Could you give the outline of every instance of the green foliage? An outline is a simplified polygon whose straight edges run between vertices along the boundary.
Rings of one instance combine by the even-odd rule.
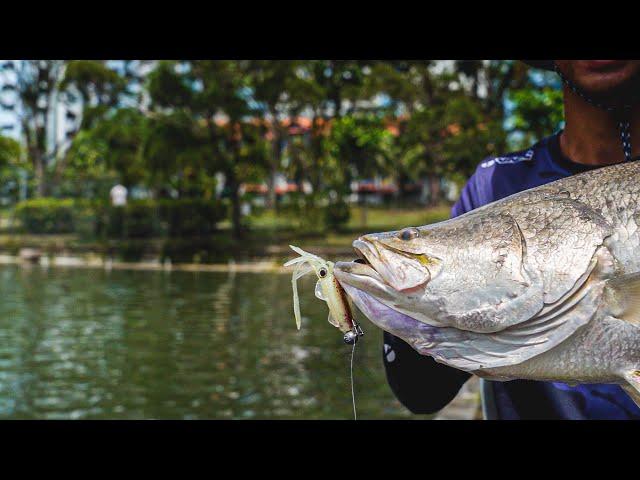
[[[193,93],[187,78],[179,75],[176,71],[177,62],[165,61],[161,61],[148,78],[148,91],[154,103],[165,108],[180,108],[188,106],[193,97]]]
[[[436,147],[442,163],[441,173],[449,175],[459,171],[469,176],[481,160],[490,155],[498,154],[504,151],[506,139],[502,125],[501,118],[493,118],[485,114],[480,103],[472,98],[460,94],[450,99],[444,108],[442,125],[443,131],[441,140]]]
[[[126,85],[126,80],[113,70],[107,67],[104,61],[86,60],[72,60],[67,63],[63,78],[60,84],[61,91],[77,91],[83,102],[82,128],[89,128],[111,108],[116,106],[121,94],[125,93]]]
[[[0,175],[2,179],[0,186],[0,194],[5,198],[7,198],[16,203],[19,199],[21,184],[28,184],[30,174],[32,173],[31,165],[24,160],[22,147],[20,143],[11,138],[0,135]]]
[[[351,218],[349,205],[343,200],[337,200],[339,201],[331,202],[324,210],[324,219],[326,227],[330,230],[335,231],[342,231]]]
[[[331,183],[334,188],[340,189],[343,193],[347,193],[352,179],[359,178],[368,178],[383,170],[385,166],[385,158],[384,153],[389,147],[393,140],[392,134],[386,129],[382,119],[370,114],[362,116],[355,116],[351,115],[335,120],[331,126],[331,131],[325,141],[325,148],[331,158],[329,165],[332,174]]]
[[[11,165],[15,165],[19,163],[21,154],[21,148],[20,143],[11,138],[0,135],[0,168],[5,167]]]
[[[202,236],[209,235],[215,232],[217,224],[227,216],[227,206],[222,201],[198,199],[179,199],[175,200],[162,200],[158,201],[159,212],[161,220],[165,222],[167,226],[167,234],[172,237],[193,236]]]
[[[162,199],[157,201],[151,200],[139,200],[133,201],[122,207],[109,206],[106,210],[107,218],[105,222],[107,236],[115,238],[148,238],[169,236],[178,238],[209,235],[215,232],[217,224],[227,216],[227,208],[222,202],[200,199]]]
[[[129,185],[135,184],[144,178],[145,164],[141,161],[140,152],[146,132],[147,119],[134,109],[119,109],[114,115],[98,123],[93,132],[94,138],[102,148],[104,162],[106,167],[119,173],[124,184]]]
[[[106,204],[41,205],[20,207],[26,229],[46,231],[80,231],[110,237],[136,239],[164,236],[207,236],[215,232],[215,225],[223,216],[230,219],[237,240],[254,219],[241,216],[242,183],[265,183],[268,190],[267,209],[295,218],[299,228],[307,230],[322,225],[338,231],[350,218],[347,200],[352,181],[377,177],[395,180],[400,187],[422,180],[436,186],[441,177],[463,181],[484,157],[507,151],[507,133],[526,132],[523,142],[533,141],[556,129],[562,118],[561,91],[533,85],[522,62],[461,60],[444,67],[433,60],[364,61],[343,60],[210,60],[160,61],[136,87],[130,73],[102,60],[28,61],[19,93],[25,113],[24,153],[16,143],[0,137],[0,168],[5,179],[4,197],[18,198],[20,187],[31,181],[31,194],[81,199],[95,198]],[[61,102],[79,99],[81,123],[78,131],[69,132],[70,148],[50,144],[43,115],[53,87],[59,88]],[[116,182],[146,194],[151,200],[130,202],[123,210],[106,206],[109,190]],[[284,202],[276,202],[275,181],[280,173],[299,186],[310,184],[313,195],[290,194]],[[511,122],[505,122],[505,102],[513,112]],[[432,204],[442,199],[434,187]],[[56,218],[44,223],[45,210]],[[225,205],[215,199],[221,190]],[[224,189],[219,189],[220,173],[224,179]],[[132,240],[132,252],[139,245]],[[20,156],[29,160],[20,165]]]
[[[142,147],[142,155],[154,183],[169,183],[181,190],[180,182],[185,174],[185,169],[201,167],[204,160],[201,141],[198,135],[197,128],[192,119],[184,112],[180,111],[170,114],[157,116],[150,119]]]
[[[510,100],[514,103],[513,120],[513,130],[523,132],[524,136],[523,144],[528,145],[557,131],[563,120],[563,100],[562,91],[547,86],[542,87],[529,87],[513,91],[510,96]]]
[[[23,201],[17,204],[15,210],[15,216],[21,223],[23,229],[28,233],[41,234],[68,233],[74,232],[74,209],[75,201],[71,199],[38,198]]]
[[[94,237],[100,233],[99,219],[100,203],[95,201],[84,199],[60,199],[48,197],[42,197],[19,202],[14,209],[14,217],[20,222],[21,230],[31,234],[62,234],[75,233],[83,237]]]
[[[67,63],[63,79],[59,87],[63,90],[73,86],[79,90],[84,98],[89,100],[93,94],[101,99],[102,103],[109,103],[114,104],[116,100],[116,96],[125,88],[126,84],[125,79],[120,76],[117,72],[108,68],[103,61],[87,60],[72,60]]]
[[[144,115],[132,108],[121,108],[95,122],[91,128],[80,131],[73,141],[65,159],[66,167],[61,178],[85,187],[91,186],[91,193],[104,197],[112,185],[118,181],[128,186],[140,184],[149,178],[149,171],[141,153],[144,139],[146,138],[148,121]]]
[[[201,60],[178,63],[174,62],[161,63],[150,79],[149,90],[154,110],[149,136],[145,144],[145,156],[154,169],[165,173],[163,181],[168,182],[183,195],[192,196],[202,193],[191,187],[195,184],[194,180],[210,177],[220,171],[226,178],[225,192],[231,203],[231,218],[235,237],[240,238],[244,229],[241,216],[239,191],[241,183],[255,176],[260,167],[266,164],[266,131],[260,123],[251,121],[250,116],[255,113],[254,101],[250,98],[251,61],[223,61]]]
[[[24,201],[16,205],[15,214],[25,232],[37,234],[78,233],[83,236],[103,235],[109,238],[148,238],[169,236],[174,237],[189,237],[210,235],[216,231],[217,224],[227,216],[227,206],[222,202],[217,200],[189,199],[135,200],[122,207],[117,207],[98,202],[79,199],[38,198]]]
[[[158,222],[158,208],[155,202],[148,200],[129,201],[125,207],[110,207],[108,210],[110,214],[110,219],[115,217],[118,225],[120,224],[120,217],[122,214],[122,222],[123,232],[118,232],[112,227],[113,223],[109,222],[109,233],[112,235],[119,233],[124,237],[129,238],[151,238],[160,234],[160,230]]]

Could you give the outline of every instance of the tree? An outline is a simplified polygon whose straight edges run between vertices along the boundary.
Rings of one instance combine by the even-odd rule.
[[[133,94],[127,90],[130,80],[113,69],[108,67],[106,61],[86,60],[74,60],[67,62],[60,85],[63,99],[68,106],[75,106],[77,111],[76,127],[67,132],[66,136],[71,145],[75,137],[81,131],[91,131],[102,119],[106,120],[101,127],[103,129],[113,120],[114,112],[121,104],[124,98]],[[54,184],[59,182],[68,164],[68,148],[56,161],[53,179]],[[120,133],[126,134],[121,126]],[[110,156],[110,149],[105,153]]]
[[[430,204],[438,203],[440,195],[440,180],[441,176],[462,178],[469,175],[482,159],[505,148],[506,138],[502,124],[504,117],[504,99],[510,89],[526,81],[526,69],[517,62],[493,61],[456,61],[446,65],[428,61],[401,61],[379,62],[373,66],[373,72],[367,79],[366,89],[369,95],[381,94],[387,97],[385,110],[397,132],[388,155],[390,169],[389,173],[394,175],[400,187],[401,196],[406,182],[426,177],[430,187]]]
[[[269,166],[269,174],[267,178],[268,192],[267,207],[276,207],[275,182],[276,176],[282,166],[282,156],[285,144],[289,140],[289,130],[296,117],[305,106],[305,94],[309,83],[298,74],[301,67],[301,61],[277,61],[259,60],[250,62],[248,66],[251,78],[250,85],[252,92],[252,97],[258,104],[255,113],[260,115],[269,134],[271,146]]]
[[[115,71],[107,67],[104,61],[86,60],[75,60],[67,62],[64,75],[59,87],[65,94],[65,101],[79,104],[80,114],[79,128],[89,128],[109,110],[118,105],[122,94],[126,91],[126,80]],[[77,94],[79,101],[75,98]]]
[[[280,103],[284,108],[281,118],[287,115],[291,118],[301,112],[310,119],[310,130],[303,136],[292,138],[287,132],[290,165],[288,169],[295,177],[300,185],[304,179],[309,179],[313,192],[307,200],[318,203],[324,181],[328,181],[333,189],[338,188],[343,192],[344,186],[337,187],[334,176],[341,167],[336,159],[331,157],[327,149],[331,142],[326,142],[334,121],[338,121],[344,115],[354,116],[359,110],[365,110],[364,105],[369,98],[364,88],[367,79],[372,73],[370,65],[375,62],[365,61],[333,60],[314,60],[310,61],[297,62],[289,67],[295,72],[295,79],[287,83],[286,95],[280,98],[287,101]],[[259,86],[259,77],[255,77],[256,98],[264,98],[263,88]]]
[[[510,95],[510,100],[514,105],[512,115],[512,132],[518,132],[522,133],[521,145],[529,145],[555,132],[559,127],[564,119],[562,90],[548,86],[540,87],[530,86],[513,91]]]
[[[283,61],[170,61],[153,63],[153,71],[146,77],[142,61],[18,61],[12,86],[18,99],[15,110],[23,125],[24,151],[36,181],[36,194],[93,195],[117,179],[128,186],[147,186],[155,196],[208,197],[214,194],[216,179],[223,173],[226,195],[230,200],[234,235],[241,236],[243,228],[240,210],[240,185],[248,180],[268,183],[270,204],[275,204],[275,174],[284,173],[301,187],[308,180],[314,192],[302,200],[303,205],[318,204],[330,190],[345,198],[352,180],[383,175],[396,179],[402,195],[408,182],[425,180],[430,184],[431,204],[440,201],[439,185],[442,177],[459,179],[470,174],[482,158],[506,150],[507,133],[519,133],[526,143],[555,129],[561,118],[560,94],[548,84],[536,85],[522,62],[475,60],[448,61],[417,60],[371,61],[337,60]],[[66,105],[75,125],[62,139],[53,121],[56,103]],[[306,116],[299,126],[294,122]]]
[[[339,118],[346,114],[354,114],[358,108],[358,102],[363,99],[365,80],[371,73],[371,65],[376,62],[358,60],[317,60],[306,63],[306,74],[317,86],[320,96],[319,109],[325,120],[332,118]]]
[[[234,238],[240,238],[244,234],[240,206],[240,187],[244,173],[257,163],[264,163],[264,129],[251,120],[253,111],[250,94],[250,74],[249,62],[239,61],[191,61],[181,63],[162,61],[149,77],[149,90],[155,115],[175,115],[182,111],[183,122],[191,122],[190,131],[194,133],[189,138],[193,145],[189,160],[212,176],[217,170],[225,176],[225,190],[231,201],[231,216]]]
[[[89,189],[95,195],[104,196],[115,181],[119,181],[129,188],[147,180],[153,172],[144,161],[142,154],[143,143],[147,135],[148,119],[135,108],[122,108],[113,111],[101,118],[95,120],[90,128],[86,127],[78,133],[65,157],[66,168],[61,171],[61,180],[67,180],[65,185],[78,184]]]
[[[3,136],[0,136],[0,167],[4,167],[11,164],[19,162],[21,154],[21,148],[19,143],[15,140],[11,138]]]
[[[32,164],[36,181],[36,196],[42,196],[48,193],[47,168],[54,160],[61,146],[55,139],[54,123],[56,119],[55,112],[59,93],[58,86],[64,72],[64,61],[56,60],[31,60],[20,62],[15,71],[15,82],[8,82],[4,85],[15,92],[18,104],[13,107],[19,121],[28,157]]]
[[[16,66],[13,70],[15,81],[9,81],[5,78],[5,87],[14,91],[17,102],[13,107],[19,121],[28,159],[32,163],[36,184],[36,196],[44,196],[52,193],[52,187],[58,183],[67,164],[66,153],[74,138],[81,129],[90,128],[97,118],[116,107],[125,89],[126,82],[103,61],[77,60],[73,61],[51,60],[30,60],[15,62]],[[59,110],[62,105],[67,106],[67,121],[77,116],[76,127],[60,135]]]
[[[212,153],[207,132],[203,125],[193,121],[183,110],[177,110],[163,115],[153,115],[148,121],[148,127],[144,143],[142,155],[150,175],[150,181],[156,191],[163,195],[167,194],[167,187],[176,192],[179,198],[192,197],[211,196],[212,192],[209,187],[213,184],[213,173],[209,171]]]
[[[385,127],[381,119],[371,114],[359,116],[347,115],[333,122],[331,132],[326,141],[328,150],[333,160],[332,166],[331,185],[341,198],[350,193],[351,182],[358,178],[371,178],[385,170],[385,159],[384,152],[388,150],[388,146],[391,142],[391,134]],[[362,221],[364,227],[367,223],[367,211],[365,202],[362,209]]]
[[[27,166],[22,163],[22,156],[23,158],[21,145],[16,140],[4,136],[0,136],[0,173],[3,179],[1,189],[4,195],[11,197],[14,201],[18,201],[21,195],[19,190],[22,185],[26,188],[26,175],[24,175]]]

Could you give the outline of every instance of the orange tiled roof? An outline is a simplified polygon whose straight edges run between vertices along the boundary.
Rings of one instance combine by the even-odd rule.
[[[241,185],[246,193],[254,193],[265,194],[268,192],[268,188],[266,184],[245,183]],[[289,182],[288,184],[275,187],[275,194],[280,195],[287,193],[296,192],[300,189],[297,184]]]

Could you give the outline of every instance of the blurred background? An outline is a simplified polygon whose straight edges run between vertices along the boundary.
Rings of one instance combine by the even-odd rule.
[[[302,281],[303,330],[296,332],[292,313],[290,276],[279,266],[294,254],[287,248],[290,243],[331,259],[351,258],[350,244],[358,235],[445,220],[466,179],[485,157],[525,148],[562,127],[562,98],[557,77],[511,60],[336,61],[330,60],[294,61],[0,60],[0,292],[0,418],[351,418],[348,348],[341,343],[341,335],[326,322],[326,306],[313,297],[313,278]],[[387,387],[381,360],[381,333],[365,321],[366,336],[356,352],[355,386],[360,418],[411,418]],[[472,418],[478,415],[478,395],[472,382],[440,418]]]

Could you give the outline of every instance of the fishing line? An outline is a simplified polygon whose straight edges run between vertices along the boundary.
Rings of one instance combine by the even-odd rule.
[[[350,366],[350,372],[351,388],[352,400],[353,408],[354,420],[357,420],[356,401],[355,399],[354,382],[353,367],[355,351],[356,343],[358,342],[354,342],[352,348]]]

